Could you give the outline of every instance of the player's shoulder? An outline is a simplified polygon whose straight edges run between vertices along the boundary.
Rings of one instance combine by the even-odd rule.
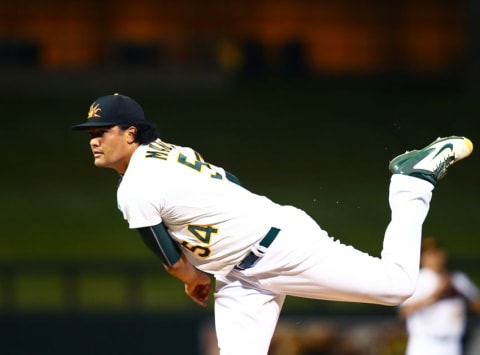
[[[450,272],[451,277],[453,280],[464,281],[470,281],[470,278],[466,272],[459,270],[454,270]]]

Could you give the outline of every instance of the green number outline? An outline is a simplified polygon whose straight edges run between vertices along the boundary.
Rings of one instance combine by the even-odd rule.
[[[201,173],[204,166],[209,169],[212,170],[212,169],[209,163],[203,161],[203,160],[199,154],[195,152],[197,159],[195,159],[193,163],[188,161],[188,157],[181,153],[179,153],[177,160],[180,163],[197,171]],[[222,179],[223,179],[223,177],[220,173],[216,172],[215,172],[210,175],[211,178]]]
[[[218,234],[218,229],[214,227],[210,226],[188,225],[187,229],[190,233],[192,235],[204,245],[200,244],[201,245],[192,245],[186,241],[183,241],[181,244],[182,246],[200,257],[207,257],[211,254],[211,250],[209,246],[211,240],[212,234]]]

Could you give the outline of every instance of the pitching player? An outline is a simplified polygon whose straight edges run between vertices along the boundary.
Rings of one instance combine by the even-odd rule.
[[[474,147],[469,139],[456,136],[439,139],[423,149],[405,153],[392,160],[389,167],[393,175],[390,182],[389,195],[392,217],[385,233],[382,257],[374,257],[334,239],[303,211],[292,206],[284,206],[242,187],[237,178],[222,168],[206,162],[199,153],[191,148],[165,142],[160,139],[154,126],[146,120],[141,106],[129,96],[115,94],[99,97],[90,107],[87,121],[71,128],[88,131],[95,166],[114,169],[122,177],[117,192],[118,207],[132,229],[137,229],[147,246],[156,253],[170,274],[184,282],[187,295],[200,305],[206,306],[211,285],[210,274],[215,276],[215,322],[219,348],[222,355],[241,354],[259,355],[266,354],[286,295],[316,299],[398,305],[411,295],[418,275],[422,226],[427,214],[434,186],[445,174],[450,165],[470,155]]]
[[[400,306],[400,313],[406,320],[408,338],[406,355],[415,355],[433,354],[438,355],[463,355],[463,339],[466,329],[467,316],[469,310],[480,313],[480,291],[464,272],[447,270],[446,259],[446,250],[433,236],[423,239],[421,255],[421,267],[415,291],[413,295]]]

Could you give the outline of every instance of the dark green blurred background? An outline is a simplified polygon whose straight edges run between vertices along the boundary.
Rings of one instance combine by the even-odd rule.
[[[164,140],[195,147],[208,160],[225,167],[237,175],[247,188],[285,204],[293,204],[306,210],[334,237],[375,255],[380,254],[383,232],[390,218],[387,197],[389,159],[407,149],[420,148],[439,136],[457,134],[469,136],[475,142],[479,141],[477,99],[449,86],[409,89],[372,85],[368,81],[360,83],[325,81],[319,79],[292,83],[280,82],[261,83],[245,82],[216,89],[191,90],[180,92],[160,88],[149,92],[126,83],[79,93],[67,86],[64,91],[26,92],[2,91],[4,139],[2,181],[2,236],[0,240],[0,263],[3,267],[2,310],[8,314],[17,314],[14,322],[31,313],[72,314],[98,313],[117,314],[168,314],[172,313],[211,316],[211,305],[206,311],[197,307],[183,294],[183,286],[166,275],[159,263],[127,225],[116,208],[115,193],[117,177],[113,171],[93,167],[87,134],[69,131],[71,125],[83,121],[91,101],[100,95],[117,92],[131,95],[143,104],[147,117],[159,125]],[[479,157],[475,152],[470,158],[454,167],[435,190],[430,213],[424,228],[424,235],[434,235],[443,241],[449,249],[452,267],[464,269],[479,283],[480,258],[478,233]],[[395,318],[395,308],[294,299],[288,299],[283,314],[388,314]],[[153,320],[140,318],[137,322],[144,325]],[[151,328],[162,327],[154,323]]]
[[[333,236],[373,254],[379,254],[384,229],[389,219],[387,196],[389,160],[407,149],[421,148],[437,137],[456,134],[469,136],[474,142],[479,140],[476,99],[448,86],[431,90],[414,88],[410,89],[370,85],[368,81],[356,84],[317,80],[298,82],[242,83],[215,89],[191,90],[185,93],[159,89],[146,93],[144,89],[114,82],[104,89],[78,93],[67,86],[63,92],[29,92],[2,92],[4,161],[2,172],[4,202],[2,206],[3,228],[0,255],[3,260],[44,259],[103,259],[107,258],[150,259],[150,254],[128,228],[116,208],[115,193],[117,177],[113,171],[94,168],[86,134],[70,131],[70,126],[84,120],[90,104],[97,96],[114,92],[131,95],[143,105],[148,118],[158,124],[163,140],[194,147],[209,161],[225,167],[240,177],[244,185],[257,193],[267,195],[280,203],[293,204],[306,210]],[[452,258],[473,261],[479,258],[476,214],[478,193],[479,159],[475,153],[470,158],[454,167],[436,189],[424,233],[435,235],[447,244]]]
[[[125,314],[140,317],[125,324],[148,324],[165,329],[146,315],[183,325],[186,318],[194,329],[198,319],[212,319],[212,304],[205,310],[194,305],[183,293],[183,285],[167,276],[158,262],[117,212],[115,194],[117,179],[116,172],[94,168],[86,133],[72,132],[69,127],[85,120],[89,105],[99,96],[116,92],[131,96],[143,105],[147,118],[158,124],[163,140],[195,148],[205,159],[236,174],[247,188],[283,204],[292,204],[309,212],[330,235],[378,257],[385,229],[389,220],[388,192],[389,160],[408,149],[421,148],[439,136],[464,135],[480,145],[479,103],[479,30],[473,2],[448,3],[461,14],[455,19],[432,20],[431,11],[419,20],[413,41],[438,31],[437,41],[455,49],[450,56],[427,45],[414,53],[411,63],[399,32],[383,32],[390,21],[405,28],[413,23],[392,11],[378,23],[367,16],[357,22],[355,2],[342,1],[338,11],[357,24],[375,28],[374,35],[389,43],[377,60],[356,68],[352,55],[364,58],[358,48],[344,47],[343,56],[329,47],[342,32],[355,44],[356,32],[339,18],[319,11],[310,13],[308,32],[327,22],[337,29],[325,43],[316,37],[313,45],[307,34],[297,33],[295,45],[286,57],[270,52],[277,38],[271,34],[277,30],[280,41],[290,41],[290,35],[281,35],[287,16],[273,1],[262,4],[271,11],[264,32],[257,27],[254,39],[246,28],[219,22],[220,15],[211,13],[195,23],[172,20],[179,32],[166,33],[196,39],[199,33],[210,41],[186,41],[179,57],[178,42],[163,41],[160,59],[148,51],[156,36],[136,33],[134,38],[113,34],[114,22],[108,12],[117,3],[110,0],[90,22],[105,16],[92,38],[74,31],[86,14],[75,15],[74,7],[49,1],[41,12],[33,1],[0,2],[0,102],[3,133],[0,257],[0,311],[3,316],[2,326],[10,331],[11,344],[22,342],[18,331],[28,323],[33,334],[45,323],[35,323],[31,315],[45,315],[55,331],[62,327],[62,321],[88,327],[86,319],[63,320],[63,316],[103,315],[107,328]],[[480,157],[476,149],[469,159],[454,166],[435,189],[430,212],[424,227],[424,235],[434,235],[448,247],[451,267],[464,270],[480,285],[480,248],[478,212]],[[287,299],[284,315],[385,315],[395,320],[395,308],[294,299]],[[244,60],[237,68],[225,67],[206,54],[213,43],[224,41],[225,37],[235,43]],[[420,2],[424,5],[445,15],[445,2]],[[369,1],[364,14],[377,13],[379,2]],[[89,39],[101,57],[88,57]],[[30,353],[10,344],[8,354]],[[301,5],[308,9],[308,1],[284,2],[283,6]],[[134,12],[123,17],[141,25]],[[322,58],[322,42],[331,61]],[[302,28],[302,22],[292,19],[293,28]],[[104,46],[116,45],[113,57]],[[64,10],[67,15],[61,22],[56,15]],[[185,11],[194,2],[183,1]],[[257,5],[247,1],[250,10]],[[283,21],[275,19],[278,10]],[[148,19],[155,22],[155,12]]]

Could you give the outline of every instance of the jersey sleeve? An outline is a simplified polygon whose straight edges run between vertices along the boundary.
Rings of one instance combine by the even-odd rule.
[[[480,291],[476,285],[470,279],[465,273],[457,271],[452,274],[452,281],[453,285],[457,291],[463,295],[466,299],[472,300],[479,297]]]
[[[118,206],[123,215],[124,219],[128,222],[130,229],[135,229],[143,227],[148,227],[160,224],[162,221],[158,204],[155,203],[152,198],[145,194],[142,196],[134,196],[127,198],[123,198],[119,197]]]

